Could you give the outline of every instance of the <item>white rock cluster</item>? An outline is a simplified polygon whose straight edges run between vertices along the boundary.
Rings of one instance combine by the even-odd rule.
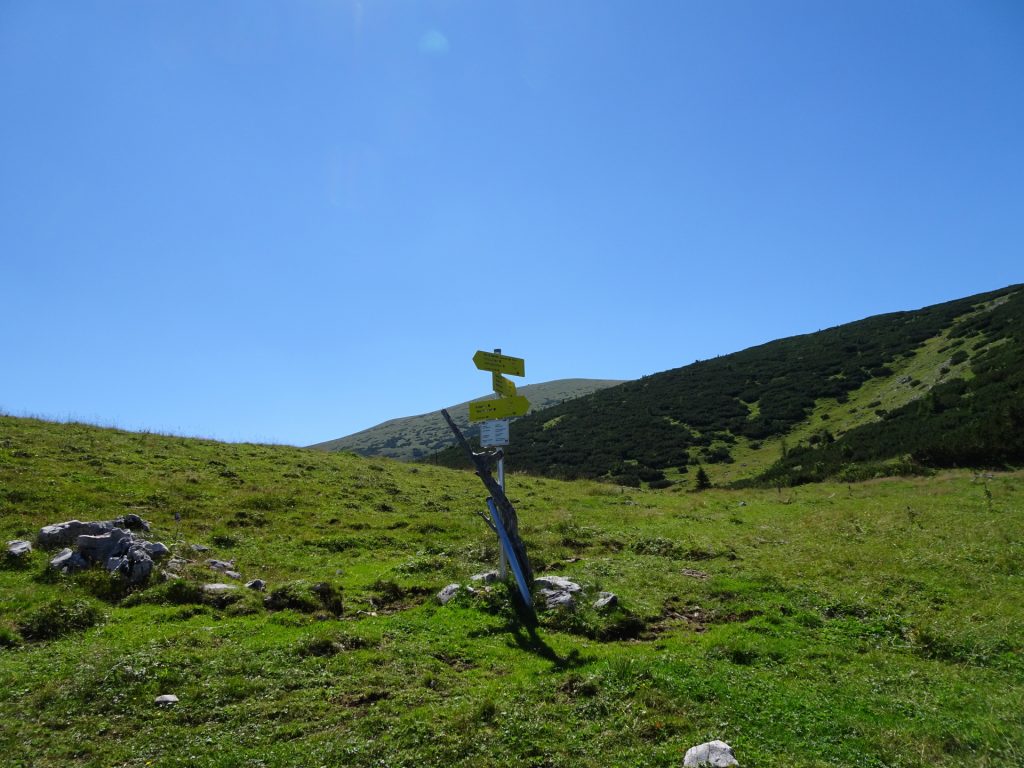
[[[111,521],[84,522],[76,520],[46,526],[40,530],[36,541],[43,547],[65,546],[63,550],[50,560],[50,566],[65,573],[83,569],[93,564],[102,564],[109,572],[121,574],[130,584],[142,584],[149,578],[155,563],[170,553],[168,548],[160,542],[150,542],[136,536],[131,529],[148,532],[149,524],[136,515],[127,515]]]
[[[739,765],[736,759],[732,748],[722,740],[714,740],[689,748],[684,757],[683,768],[728,768]]]

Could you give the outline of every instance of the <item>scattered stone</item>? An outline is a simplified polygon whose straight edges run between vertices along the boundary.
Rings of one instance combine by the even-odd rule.
[[[537,592],[538,596],[545,600],[546,607],[550,609],[558,608],[571,609],[575,607],[576,603],[572,593],[565,591],[546,589],[542,589]]]
[[[619,602],[616,594],[609,592],[600,592],[598,599],[593,604],[593,608],[600,611],[615,607]]]
[[[154,703],[161,706],[170,706],[178,703],[179,701],[178,696],[171,694],[158,695],[154,700]]]
[[[46,548],[65,547],[77,542],[78,538],[83,535],[99,535],[111,531],[114,527],[113,522],[84,522],[77,520],[73,520],[44,526],[37,535],[37,542],[40,547]]]
[[[205,562],[211,569],[224,572],[234,569],[234,561],[222,561],[215,559],[209,559]]]
[[[266,587],[265,581],[257,578],[250,581],[245,584],[246,588],[256,591],[264,591]]]
[[[706,580],[710,578],[710,575],[704,572],[694,569],[685,568],[681,569],[682,576],[683,575],[700,580]]]
[[[141,584],[149,578],[153,567],[153,556],[162,557],[170,552],[163,543],[138,540],[129,529],[148,531],[150,524],[137,515],[129,514],[110,521],[82,522],[77,520],[46,526],[39,531],[38,540],[41,546],[50,546],[62,542],[74,545],[75,549],[67,546],[49,562],[52,567],[66,573],[85,568],[94,563],[104,566],[109,572],[119,574],[133,584]]]
[[[687,751],[684,758],[684,768],[699,768],[709,766],[713,768],[726,768],[739,765],[736,759],[732,748],[725,742],[719,740],[715,740],[692,747]]]
[[[224,575],[230,578],[237,580],[241,580],[242,574],[236,571],[232,570],[223,571]]]
[[[153,566],[153,561],[147,557],[143,559],[138,559],[130,563],[127,575],[129,583],[134,584],[139,584],[143,583],[148,579],[152,572]]]
[[[202,586],[202,591],[208,594],[219,595],[238,589],[238,585],[222,583],[209,583]]]
[[[200,544],[192,544],[191,547],[192,551],[199,552],[205,552],[210,550],[210,547]]]
[[[192,561],[183,558],[173,557],[166,564],[166,568],[171,569],[179,569],[187,565],[192,563]]]
[[[534,581],[534,586],[538,588],[546,590],[563,591],[573,593],[579,592],[582,589],[580,585],[563,577],[555,576],[538,577]]]
[[[745,507],[747,506],[747,502],[743,501],[742,501],[737,505],[740,507]]]
[[[150,532],[150,523],[134,513],[129,513],[110,521],[115,527],[127,529],[133,531]]]
[[[127,554],[133,540],[132,534],[123,529],[115,528],[107,532],[99,535],[80,535],[77,540],[77,550],[88,562],[105,562],[110,558]]]
[[[457,595],[461,588],[461,585],[457,583],[453,583],[446,586],[437,594],[436,598],[441,605],[445,605]]]
[[[471,576],[471,580],[481,582],[484,584],[490,584],[500,580],[500,573],[496,570],[480,573]]]
[[[14,558],[21,558],[26,556],[33,550],[30,542],[22,540],[13,540],[7,542],[7,551],[8,555]]]
[[[147,553],[153,560],[158,561],[170,554],[170,550],[162,542],[143,542],[142,545]]]
[[[69,548],[65,548],[50,561],[50,566],[65,573],[69,573],[86,568],[88,564],[82,556],[77,552]]]

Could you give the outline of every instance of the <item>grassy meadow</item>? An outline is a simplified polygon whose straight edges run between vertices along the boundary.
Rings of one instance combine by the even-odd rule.
[[[586,587],[578,612],[542,612],[539,627],[526,627],[513,610],[504,584],[439,606],[432,596],[444,586],[495,566],[496,542],[482,520],[484,487],[472,473],[276,446],[226,444],[0,416],[0,540],[31,538],[48,522],[108,519],[133,511],[153,523],[152,537],[193,562],[175,578],[130,593],[97,570],[64,577],[47,569],[48,552],[0,561],[0,764],[7,766],[474,766],[680,766],[687,747],[716,737],[732,744],[742,767],[849,766],[1024,766],[1024,473],[945,472],[930,477],[766,490],[650,491],[582,481],[568,483],[511,473],[508,486],[536,572],[568,576]],[[243,577],[267,580],[265,596],[242,588],[227,595],[204,595],[198,585],[227,580],[202,564],[206,557],[233,560]],[[589,605],[602,589],[618,594],[618,609],[598,614]],[[153,704],[161,693],[180,697],[172,708]]]

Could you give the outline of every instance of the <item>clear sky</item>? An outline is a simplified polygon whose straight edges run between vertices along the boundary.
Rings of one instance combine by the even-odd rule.
[[[1018,0],[660,1],[293,1],[1,0],[0,5],[0,307],[3,319],[0,410],[222,439],[310,444],[484,394],[490,379],[470,362],[474,350],[498,348],[526,359],[526,384],[568,377],[634,378],[785,336],[813,331],[882,312],[910,309],[1024,281],[1024,4]]]

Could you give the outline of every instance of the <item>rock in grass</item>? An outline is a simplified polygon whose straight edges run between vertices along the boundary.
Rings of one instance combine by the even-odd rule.
[[[158,561],[167,556],[170,552],[169,548],[161,542],[143,542],[142,545],[147,553],[154,561]]]
[[[573,594],[567,591],[546,589],[540,589],[536,594],[544,600],[547,608],[551,609],[556,608],[571,609],[575,607],[576,603]]]
[[[689,748],[684,757],[684,768],[699,768],[703,767],[718,768],[726,768],[739,765],[734,755],[733,749],[726,742],[715,740]]]
[[[77,552],[69,548],[65,548],[50,561],[50,567],[68,573],[86,568],[88,564],[82,556]]]
[[[612,608],[616,606],[618,602],[618,598],[614,593],[608,592],[601,592],[597,600],[593,604],[593,608],[600,611]]]
[[[245,584],[247,588],[252,590],[261,592],[265,590],[266,586],[266,581],[257,578],[250,581]]]
[[[178,696],[171,694],[158,695],[154,700],[154,703],[161,706],[170,706],[178,703],[179,701]]]
[[[457,595],[461,588],[461,585],[457,583],[446,585],[436,596],[439,603],[442,605],[446,604]]]
[[[582,589],[580,585],[563,577],[555,576],[547,576],[545,577],[539,577],[534,580],[534,586],[539,589],[574,593],[578,592]]]
[[[222,583],[207,583],[202,586],[202,591],[207,594],[220,595],[238,589],[238,585]]]
[[[484,584],[490,584],[496,582],[500,579],[500,573],[496,570],[480,573],[471,576],[471,580],[481,582]]]
[[[230,578],[237,580],[241,580],[242,574],[236,571],[232,570],[223,571],[224,575]]]
[[[22,540],[13,540],[7,542],[7,551],[8,555],[14,558],[22,558],[26,556],[33,550],[30,542]]]
[[[86,561],[104,563],[110,558],[126,555],[133,542],[132,534],[122,529],[115,528],[107,532],[99,535],[80,535],[77,540],[77,548],[79,553]]]
[[[114,527],[111,522],[84,522],[77,520],[71,520],[65,522],[44,526],[37,535],[37,542],[42,548],[63,547],[74,544],[81,535],[99,535],[111,531]]]

